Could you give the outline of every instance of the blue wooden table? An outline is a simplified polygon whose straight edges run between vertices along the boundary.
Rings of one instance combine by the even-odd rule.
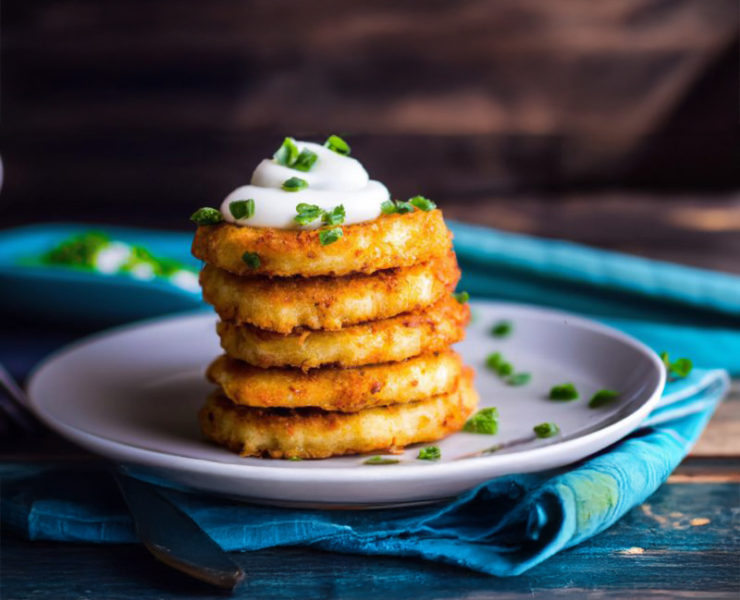
[[[544,598],[586,594],[609,598],[740,598],[740,478],[740,389],[736,383],[732,394],[718,412],[699,444],[663,487],[655,495],[606,532],[581,545],[556,556],[520,577],[501,579],[418,560],[340,555],[299,548],[276,549],[233,555],[247,573],[248,580],[234,595],[238,598],[349,598],[353,599],[496,598]],[[33,598],[149,599],[158,598],[201,598],[225,596],[157,564],[143,548],[135,545],[107,546],[29,542],[3,532],[0,549],[0,597],[6,600]],[[15,324],[0,329],[0,360],[21,380],[36,361],[53,349],[78,336],[81,332]],[[98,459],[49,433],[41,438],[0,440],[0,459],[5,463],[59,463],[84,466]]]

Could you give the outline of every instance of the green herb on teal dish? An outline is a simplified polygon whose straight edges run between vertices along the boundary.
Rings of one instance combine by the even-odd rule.
[[[299,155],[299,151],[294,139],[286,136],[281,146],[275,153],[273,157],[278,164],[281,165],[290,167],[295,163]]]
[[[458,303],[463,304],[467,303],[468,302],[470,298],[470,294],[466,291],[460,291],[462,292],[453,293],[453,296]]]
[[[436,208],[436,204],[434,202],[423,196],[418,195],[409,199],[408,203],[422,211],[427,212],[432,210]]]
[[[441,450],[436,446],[429,446],[431,447],[420,448],[417,458],[420,460],[428,460],[433,461],[441,459]]]
[[[557,435],[560,431],[559,427],[554,423],[550,422],[546,422],[534,426],[533,430],[535,434],[538,438],[548,438]]]
[[[468,419],[463,428],[464,431],[472,433],[493,435],[497,433],[498,429],[498,410],[494,407],[488,407],[480,410],[474,415]]]
[[[200,226],[214,225],[223,221],[223,217],[220,211],[214,208],[208,207],[202,207],[196,211],[191,215],[190,220]]]
[[[396,459],[392,459],[380,456],[374,456],[365,460],[363,464],[370,465],[387,465],[398,464],[400,461]]]
[[[336,135],[330,135],[326,141],[324,145],[326,147],[334,152],[343,156],[349,156],[351,152],[350,145],[340,137]]]
[[[326,225],[336,225],[341,224],[344,222],[346,215],[345,210],[343,205],[339,205],[329,211],[324,211],[322,217],[322,222]]]
[[[579,398],[579,394],[573,383],[563,383],[565,384],[556,385],[551,388],[549,395],[549,399],[560,401],[571,401]]]
[[[253,252],[245,252],[242,256],[243,261],[249,268],[253,269],[257,269],[261,265],[261,261],[259,255]]]
[[[503,320],[498,322],[493,326],[491,330],[491,334],[495,337],[502,338],[508,337],[512,333],[513,329],[513,323],[507,320]]]
[[[316,205],[300,203],[296,207],[297,214],[294,218],[295,222],[300,225],[306,225],[320,218],[323,211]]]
[[[45,253],[41,257],[41,262],[50,265],[61,265],[86,269],[95,268],[95,258],[100,249],[110,244],[110,238],[102,232],[92,231],[70,237]]]
[[[291,166],[293,169],[304,172],[309,172],[318,159],[318,155],[310,150],[304,148],[300,153],[295,161]]]
[[[240,200],[234,201],[229,204],[229,210],[232,216],[236,219],[247,219],[253,217],[255,210],[255,203],[254,199],[248,199],[244,200]]]
[[[607,405],[617,400],[619,396],[619,392],[609,389],[600,389],[591,398],[588,404],[589,408],[599,408]]]
[[[304,189],[308,187],[308,183],[306,180],[296,177],[292,177],[283,182],[282,187],[283,191],[293,192],[297,192]]]
[[[343,237],[343,231],[341,227],[336,227],[329,229],[322,229],[319,233],[319,238],[321,246],[326,246],[334,243]]]
[[[527,372],[520,372],[511,375],[505,379],[505,383],[510,386],[517,387],[523,386],[527,384],[531,381],[531,374]]]
[[[661,352],[660,357],[666,368],[669,378],[672,379],[685,378],[690,374],[693,368],[693,362],[687,358],[680,358],[675,361],[671,362],[667,352]]]

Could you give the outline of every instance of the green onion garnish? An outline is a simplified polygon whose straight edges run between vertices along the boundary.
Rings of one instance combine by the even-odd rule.
[[[396,459],[392,459],[379,456],[374,456],[364,461],[364,464],[369,465],[385,465],[398,464],[400,461]]]
[[[436,446],[431,446],[429,447],[421,448],[418,454],[417,459],[422,460],[431,460],[429,461],[439,460],[441,457],[441,450]]]
[[[293,164],[289,166],[292,168],[304,172],[309,172],[318,158],[318,155],[310,150],[304,148],[300,153]]]
[[[393,200],[386,200],[381,205],[381,212],[384,214],[392,214],[398,212],[396,204]]]
[[[235,219],[248,219],[254,215],[255,207],[255,203],[254,199],[249,199],[245,200],[240,200],[229,203],[229,211]]]
[[[454,293],[452,294],[455,299],[456,300],[461,304],[463,304],[469,301],[470,297],[469,293],[466,291],[462,291],[460,292]]]
[[[588,404],[589,408],[599,408],[609,404],[616,400],[619,396],[619,392],[609,389],[601,389],[592,396]]]
[[[499,352],[495,352],[487,356],[486,361],[486,366],[497,373],[499,365],[503,362],[503,355]]]
[[[316,205],[300,203],[296,207],[297,214],[294,218],[295,222],[300,225],[306,225],[320,218],[322,214],[322,210]]]
[[[693,368],[693,362],[687,358],[680,358],[673,362],[670,361],[668,352],[661,352],[660,357],[664,364],[668,373],[671,378],[684,378],[689,375]]]
[[[306,180],[296,177],[292,177],[287,180],[283,182],[282,187],[283,190],[291,192],[295,192],[299,191],[308,187],[308,184]]]
[[[223,217],[220,211],[214,208],[208,207],[203,207],[194,212],[191,216],[190,220],[200,226],[212,225],[217,224],[223,221]]]
[[[508,337],[511,333],[513,329],[513,325],[511,321],[503,320],[498,322],[492,327],[491,332],[492,336],[501,338]]]
[[[408,201],[397,201],[396,204],[396,211],[400,214],[405,214],[413,211],[415,206]]]
[[[409,203],[420,210],[427,212],[436,208],[436,204],[434,202],[423,196],[418,195],[409,199],[408,202]]]
[[[516,373],[506,378],[505,381],[507,385],[517,387],[525,385],[530,382],[531,378],[531,374],[527,372],[519,372],[521,373]]]
[[[245,252],[242,256],[243,262],[249,267],[253,269],[257,268],[261,265],[261,261],[258,254],[253,252]]]
[[[571,401],[579,398],[579,394],[573,383],[566,383],[558,385],[552,387],[549,394],[549,398],[553,400],[564,401]]]
[[[339,205],[334,208],[330,211],[324,211],[322,217],[322,222],[326,225],[337,225],[343,223],[346,215],[345,210],[343,205]]]
[[[336,135],[330,135],[326,141],[324,146],[338,154],[345,156],[349,156],[351,152],[351,148],[343,139]]]
[[[319,236],[320,244],[323,246],[329,245],[339,240],[343,235],[343,231],[341,227],[335,227],[330,229],[323,229],[319,232]]]
[[[300,457],[296,456],[292,456],[287,460],[294,461],[300,461],[304,460]]]
[[[555,423],[549,422],[544,422],[533,427],[533,431],[538,438],[548,438],[557,435],[560,431],[559,427]]]
[[[462,429],[467,432],[492,435],[497,433],[498,427],[498,410],[494,407],[480,409],[476,414],[469,418]]]
[[[278,164],[291,167],[297,160],[299,153],[298,149],[293,138],[286,137],[281,146],[275,153],[273,157]]]

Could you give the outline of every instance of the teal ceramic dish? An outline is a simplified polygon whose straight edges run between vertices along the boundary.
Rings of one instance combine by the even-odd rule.
[[[205,308],[199,291],[183,289],[163,278],[137,279],[127,274],[106,274],[91,270],[44,264],[39,258],[71,236],[93,230],[105,233],[112,239],[134,246],[143,246],[155,256],[178,261],[195,270],[199,269],[200,263],[189,254],[192,234],[183,232],[169,232],[84,224],[41,224],[0,231],[0,309],[6,316],[17,315],[46,322],[64,322],[85,325],[100,325],[115,324],[177,312]]]

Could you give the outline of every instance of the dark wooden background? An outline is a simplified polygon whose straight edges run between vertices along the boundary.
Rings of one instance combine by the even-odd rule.
[[[4,0],[1,9],[2,38],[0,123],[5,179],[0,199],[0,226],[52,220],[76,220],[184,228],[194,207],[217,204],[232,188],[247,181],[253,166],[287,135],[318,138],[332,132],[348,135],[357,157],[400,198],[420,192],[438,201],[448,216],[511,230],[557,237],[740,273],[740,197],[738,192],[738,7],[735,0],[577,0],[345,1],[236,0],[157,2],[142,0]]]

